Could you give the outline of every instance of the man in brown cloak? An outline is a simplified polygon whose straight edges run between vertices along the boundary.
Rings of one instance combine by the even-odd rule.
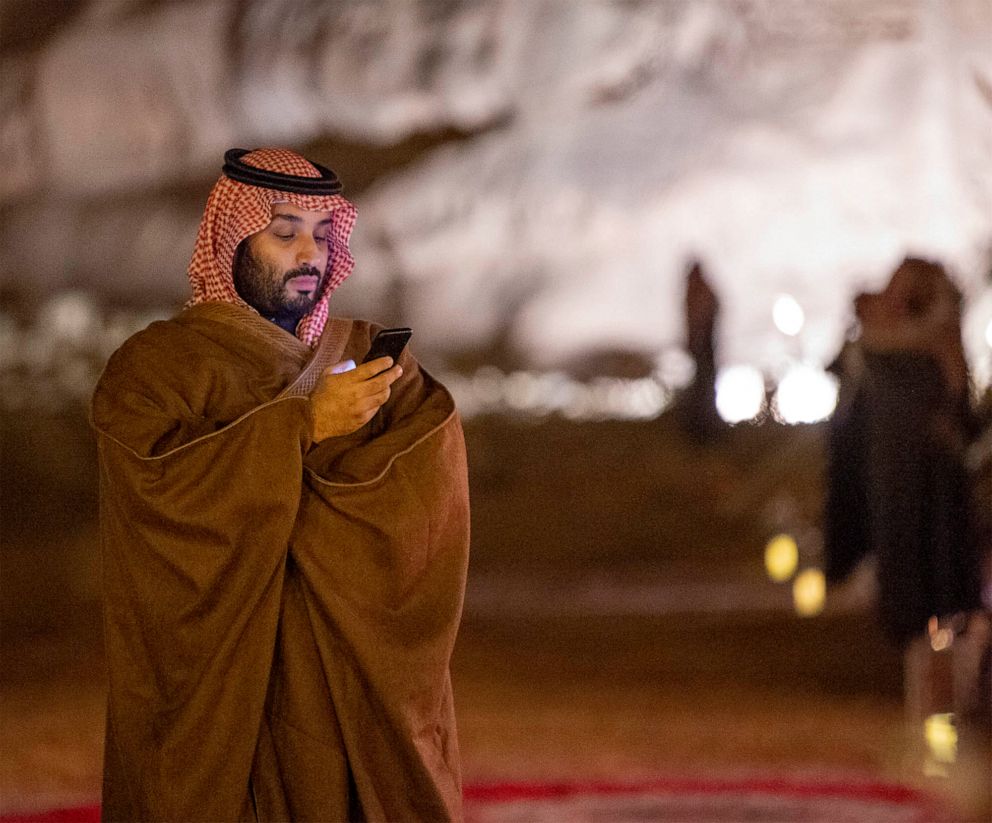
[[[344,372],[335,364],[363,359],[376,328],[367,322],[328,318],[327,299],[354,266],[347,244],[356,214],[332,172],[286,149],[232,150],[208,201],[189,272],[194,297],[180,314],[132,336],[111,358],[93,396],[92,421],[98,435],[109,692],[102,810],[106,820],[458,820],[462,790],[448,666],[462,607],[468,549],[468,508],[464,442],[452,397],[405,352],[396,365],[383,358]]]

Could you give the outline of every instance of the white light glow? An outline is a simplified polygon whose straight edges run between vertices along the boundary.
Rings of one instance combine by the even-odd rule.
[[[670,392],[654,378],[627,379],[601,377],[585,383],[573,379],[563,372],[541,372],[517,371],[507,374],[492,366],[485,366],[469,377],[453,373],[443,375],[444,381],[457,400],[463,420],[482,414],[510,414],[516,417],[543,418],[550,414],[558,414],[573,421],[624,420],[648,420],[659,416],[667,407],[671,399]]]
[[[986,326],[985,331],[985,339],[988,346],[992,349],[992,319],[991,317]]]
[[[782,294],[776,298],[772,312],[775,325],[783,334],[790,336],[796,336],[802,329],[805,322],[805,314],[802,308],[795,298],[790,295]]]
[[[695,363],[690,355],[681,348],[670,348],[662,351],[657,360],[657,367],[656,372],[660,381],[666,386],[675,389],[681,389],[689,385],[695,376],[696,368]]]
[[[65,291],[53,297],[42,309],[40,323],[41,327],[46,329],[59,340],[69,341],[80,346],[90,336],[98,321],[97,309],[92,299],[86,294],[76,291]]]
[[[765,389],[762,375],[756,368],[746,365],[739,365],[721,369],[716,379],[716,404],[718,412],[723,420],[729,423],[738,423],[755,418],[760,412],[763,406]]]
[[[777,417],[788,424],[811,423],[828,418],[836,408],[838,392],[837,381],[835,377],[816,368],[805,366],[795,366],[787,372],[777,388],[774,399],[774,410]]]

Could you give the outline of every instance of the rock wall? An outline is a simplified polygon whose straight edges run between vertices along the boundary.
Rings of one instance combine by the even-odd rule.
[[[598,347],[657,351],[681,340],[681,281],[687,257],[701,256],[722,295],[722,360],[757,364],[774,376],[797,359],[822,364],[839,345],[854,289],[878,285],[906,250],[940,256],[953,264],[972,305],[985,312],[992,230],[992,6],[982,0],[834,0],[819,3],[508,0],[168,1],[92,0],[66,4],[60,21],[39,15],[43,36],[20,36],[2,53],[0,144],[9,167],[0,180],[0,273],[8,293],[46,294],[71,284],[127,301],[179,303],[185,295],[185,268],[203,201],[227,146],[285,144],[304,149],[351,181],[361,214],[353,245],[360,268],[336,298],[339,312],[381,316],[384,306],[417,328],[420,345],[444,352],[487,349],[498,339],[543,364],[558,363]],[[797,338],[785,338],[771,323],[771,304],[781,292],[797,298],[808,320]],[[375,167],[397,146],[385,170]]]

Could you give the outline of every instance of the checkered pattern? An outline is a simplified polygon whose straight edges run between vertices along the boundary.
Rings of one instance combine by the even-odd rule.
[[[328,301],[331,294],[352,272],[354,261],[349,249],[349,240],[356,218],[356,208],[342,196],[306,195],[247,185],[222,176],[210,193],[200,226],[188,273],[193,295],[187,306],[209,301],[234,303],[250,308],[235,291],[232,269],[235,252],[240,242],[270,224],[273,203],[286,202],[308,211],[330,211],[332,215],[329,235],[330,247],[327,275],[314,308],[299,322],[295,336],[312,347],[316,345],[328,317]],[[284,149],[267,148],[252,151],[241,158],[242,162],[266,170],[307,177],[320,177],[320,172],[308,161],[297,153]]]

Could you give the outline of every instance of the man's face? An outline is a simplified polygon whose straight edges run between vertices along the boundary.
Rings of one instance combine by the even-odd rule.
[[[273,204],[272,220],[266,228],[249,237],[242,245],[235,259],[233,275],[235,288],[241,297],[265,317],[294,325],[314,306],[326,271],[329,255],[330,212],[310,212],[287,203]]]

